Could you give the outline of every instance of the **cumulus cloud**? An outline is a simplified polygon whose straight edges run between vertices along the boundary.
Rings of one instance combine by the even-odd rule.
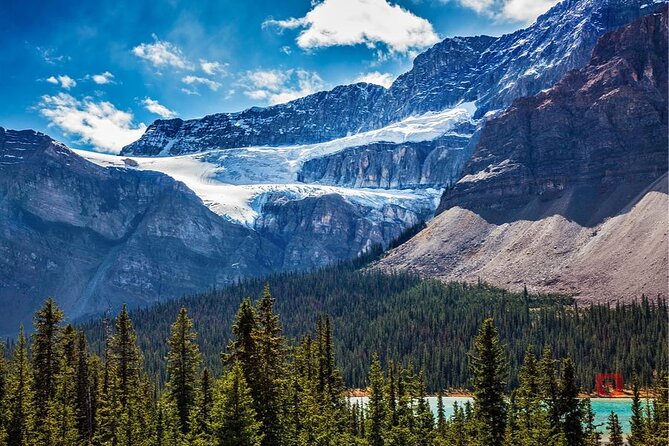
[[[354,82],[363,82],[380,85],[386,88],[390,87],[395,79],[395,76],[389,73],[383,73],[376,71],[362,74],[356,78]]]
[[[177,113],[174,111],[161,104],[156,100],[146,97],[142,102],[146,110],[150,112],[158,115],[166,119],[176,117]]]
[[[109,71],[105,71],[104,73],[92,75],[91,78],[96,84],[103,85],[107,84],[112,83],[114,79],[114,75],[110,72]]]
[[[74,79],[67,75],[61,75],[57,76],[51,76],[45,80],[47,82],[55,85],[59,85],[64,89],[68,90],[76,86],[77,82]]]
[[[325,86],[323,81],[317,73],[300,69],[294,70],[260,70],[247,72],[241,84],[244,89],[244,93],[247,97],[265,102],[271,105],[287,102],[316,92],[322,90]]]
[[[204,59],[200,59],[200,66],[203,72],[209,75],[224,74],[226,71],[227,64],[221,64],[220,62],[212,61],[208,61]]]
[[[38,105],[39,113],[50,121],[49,125],[58,127],[66,134],[78,137],[80,143],[92,145],[96,150],[111,153],[118,153],[122,147],[138,139],[144,132],[147,126],[143,123],[133,124],[133,113],[118,110],[112,103],[104,101],[97,102],[90,98],[79,100],[68,94],[62,92],[54,96],[44,95]]]
[[[303,17],[280,20],[269,19],[263,23],[264,27],[276,27],[280,29],[300,29],[301,31],[296,40],[298,46],[306,50],[324,47],[363,44],[373,48],[382,43],[392,53],[404,53],[429,46],[440,40],[429,21],[417,16],[398,5],[392,5],[386,0],[325,0],[314,4],[313,8]]]
[[[189,75],[182,78],[182,82],[188,85],[198,85],[198,84],[207,86],[211,91],[217,91],[221,87],[221,83],[212,80],[207,78],[196,76]]]
[[[561,0],[441,0],[444,1],[454,1],[462,6],[473,10],[478,13],[500,20],[508,20],[529,23],[533,21],[540,15],[544,13]]]
[[[132,49],[132,53],[136,56],[149,62],[156,68],[167,67],[171,67],[179,69],[192,70],[193,66],[185,57],[180,49],[171,43],[166,41],[159,40],[157,36],[153,35],[154,43],[142,43]]]

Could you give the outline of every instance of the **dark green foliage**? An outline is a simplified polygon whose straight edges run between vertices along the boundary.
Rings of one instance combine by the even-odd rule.
[[[197,379],[199,374],[200,360],[200,353],[192,326],[192,321],[188,317],[186,309],[182,307],[176,320],[171,329],[171,334],[167,342],[170,350],[167,356],[167,367],[168,379],[167,384],[168,396],[176,408],[181,432],[185,434],[189,431],[189,420],[196,401]]]
[[[406,365],[410,359],[424,371],[429,392],[447,388],[465,388],[469,383],[467,355],[483,319],[493,317],[501,339],[507,347],[511,387],[517,386],[517,373],[525,355],[527,345],[535,345],[534,354],[540,356],[543,345],[550,345],[556,357],[570,356],[578,363],[577,378],[585,390],[592,390],[596,372],[617,371],[628,377],[636,368],[642,382],[650,382],[654,369],[667,367],[667,306],[663,300],[653,304],[646,300],[625,306],[598,305],[578,307],[561,297],[528,295],[529,302],[519,293],[511,293],[482,284],[442,283],[405,274],[388,275],[376,272],[361,272],[342,266],[307,274],[286,274],[267,279],[275,301],[275,311],[281,315],[284,332],[289,338],[300,338],[315,325],[319,315],[327,314],[336,330],[334,349],[345,382],[352,387],[363,387],[368,375],[372,352],[377,351],[383,363],[389,360]],[[167,352],[163,341],[169,334],[170,324],[182,306],[186,307],[198,333],[205,366],[217,374],[221,372],[220,354],[231,337],[236,311],[245,296],[261,296],[266,281],[250,280],[228,288],[189,298],[165,303],[132,313],[149,374],[164,376],[163,359]],[[101,355],[104,349],[105,329],[101,320],[82,326],[97,353]],[[247,308],[255,310],[249,301]]]
[[[558,405],[562,422],[562,430],[567,446],[581,446],[583,443],[583,430],[581,422],[583,416],[581,404],[579,398],[579,386],[576,379],[574,364],[571,358],[566,358],[562,364],[562,374],[559,389]]]
[[[609,435],[609,446],[623,446],[623,436],[622,429],[619,422],[617,415],[612,411],[608,418],[607,428]]]
[[[491,446],[502,446],[506,424],[506,407],[505,394],[507,375],[506,355],[500,341],[492,319],[485,319],[479,333],[475,339],[473,351],[470,357],[470,361],[477,433],[477,438],[484,444]]]

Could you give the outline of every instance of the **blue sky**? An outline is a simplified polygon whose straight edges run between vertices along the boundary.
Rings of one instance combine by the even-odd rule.
[[[250,106],[278,103],[341,84],[365,80],[387,85],[399,74],[410,69],[413,56],[446,36],[483,34],[498,35],[526,26],[558,0],[406,0],[394,2],[383,0],[255,0],[251,1],[107,0],[72,2],[27,0],[3,2],[0,18],[0,99],[0,126],[17,129],[34,128],[74,146],[114,152],[138,137],[154,119],[173,117],[192,118],[218,112],[237,111]]]

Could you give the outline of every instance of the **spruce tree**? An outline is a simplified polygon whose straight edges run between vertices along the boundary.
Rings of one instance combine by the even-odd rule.
[[[86,339],[84,333],[79,333],[78,337],[77,354],[78,354],[76,376],[76,403],[75,408],[77,421],[77,425],[80,437],[84,442],[90,441],[93,435],[94,421],[94,404],[95,398],[94,394],[96,390],[92,382]]]
[[[437,397],[437,430],[440,436],[444,438],[446,434],[446,425],[447,423],[445,415],[444,398],[442,391],[439,391]]]
[[[642,406],[640,396],[640,389],[637,375],[635,372],[632,376],[631,386],[633,395],[631,408],[630,427],[630,434],[628,438],[628,442],[630,446],[641,446],[645,444],[644,431],[643,407]]]
[[[584,418],[584,442],[585,446],[599,446],[601,438],[601,434],[598,430],[600,425],[595,424],[595,414],[592,408],[591,402],[589,398],[585,398],[582,402]]]
[[[216,444],[220,446],[260,446],[262,441],[261,423],[256,420],[256,414],[251,393],[246,381],[243,370],[240,364],[235,364],[230,371],[226,373],[219,385],[215,399],[212,414],[212,423]]]
[[[31,351],[33,368],[36,410],[37,410],[36,426],[38,430],[42,429],[43,423],[46,419],[50,401],[54,397],[56,389],[56,379],[61,361],[60,342],[62,331],[60,324],[64,316],[63,313],[52,298],[48,298],[34,316],[34,332],[31,336],[32,340]]]
[[[201,359],[199,349],[196,340],[196,335],[193,329],[192,320],[188,317],[186,309],[182,307],[176,320],[171,328],[171,333],[167,342],[169,349],[167,356],[167,393],[177,412],[179,427],[183,434],[187,434],[189,430],[189,420],[196,401],[197,383]]]
[[[130,400],[139,396],[140,383],[142,368],[142,358],[137,343],[137,337],[125,305],[123,305],[121,311],[116,320],[115,327],[115,332],[110,341],[110,365],[112,372],[117,380],[117,384],[118,398],[122,407],[126,407]]]
[[[566,440],[567,446],[581,446],[583,441],[582,417],[583,419],[581,404],[579,398],[579,387],[576,381],[576,375],[574,365],[572,359],[568,357],[562,362],[562,372],[559,389],[559,405],[562,423],[562,431]]]
[[[519,386],[516,392],[517,429],[519,438],[522,438],[523,444],[528,445],[541,445],[546,443],[552,435],[549,417],[541,397],[541,391],[538,364],[530,346],[526,352],[524,361],[519,373]]]
[[[284,341],[279,317],[274,311],[274,299],[270,293],[269,286],[265,285],[261,299],[257,302],[257,332],[256,336],[259,368],[257,378],[251,390],[254,400],[257,413],[262,424],[264,436],[262,442],[264,446],[277,446],[281,444],[282,431],[281,414],[280,410],[282,406],[281,398],[284,384],[282,380],[286,365],[285,360]]]
[[[246,298],[241,302],[232,327],[233,340],[228,345],[228,353],[224,359],[226,363],[231,364],[236,362],[241,368],[244,374],[245,380],[251,387],[257,380],[259,371],[257,338],[258,326],[258,319],[256,310],[251,303],[250,299]]]
[[[26,341],[22,325],[21,326],[17,343],[10,366],[8,381],[7,411],[8,415],[7,434],[7,446],[29,446],[36,445],[35,416],[35,396],[33,392],[33,377],[28,357]]]
[[[378,356],[375,354],[372,361],[369,374],[369,397],[367,411],[367,420],[366,433],[368,442],[370,446],[384,446],[386,410],[383,392],[384,386],[384,379]]]
[[[478,335],[475,339],[473,351],[470,355],[470,369],[473,387],[474,410],[478,432],[478,440],[483,444],[490,446],[499,446],[503,445],[506,420],[506,412],[505,391],[507,375],[507,366],[503,348],[500,343],[498,334],[492,319],[486,319],[483,323]]]
[[[608,418],[607,428],[609,435],[609,446],[623,446],[624,442],[623,436],[622,429],[619,422],[618,416],[612,411]]]
[[[560,415],[560,410],[558,400],[559,396],[558,394],[559,390],[556,375],[556,362],[553,358],[551,347],[545,346],[543,350],[543,354],[538,366],[540,393],[548,412],[549,421],[551,428],[551,434],[556,437],[561,430]]]

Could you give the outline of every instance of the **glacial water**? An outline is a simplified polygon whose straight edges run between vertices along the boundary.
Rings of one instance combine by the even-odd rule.
[[[630,429],[629,422],[631,415],[631,398],[592,398],[591,403],[596,419],[596,424],[602,425],[598,428],[602,433],[606,433],[606,426],[607,418],[612,411],[616,413],[623,428],[624,433],[628,434]],[[453,405],[456,401],[461,406],[472,399],[467,397],[445,397],[444,401],[446,417],[450,417],[453,412]],[[437,406],[437,397],[427,397],[432,410],[436,416]],[[367,397],[352,397],[350,401],[366,404]]]

